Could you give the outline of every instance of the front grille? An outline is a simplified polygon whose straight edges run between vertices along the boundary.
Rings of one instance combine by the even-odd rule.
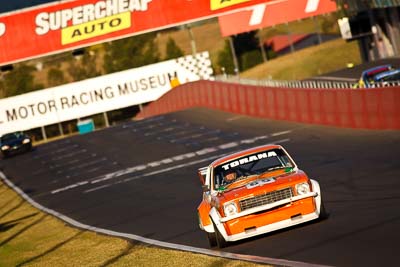
[[[292,189],[290,188],[287,188],[275,191],[266,193],[250,198],[239,201],[241,211],[252,208],[264,205],[269,204],[282,200],[289,198],[293,196]]]

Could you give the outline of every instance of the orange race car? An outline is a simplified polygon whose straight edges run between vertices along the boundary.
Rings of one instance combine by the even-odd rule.
[[[235,241],[288,227],[327,216],[321,198],[320,186],[317,181],[309,179],[305,173],[300,170],[284,148],[278,145],[266,145],[242,151],[216,160],[207,167],[199,168],[199,174],[203,187],[203,199],[198,208],[199,224],[200,228],[206,232],[211,247],[216,246],[221,248],[226,246],[228,242]]]

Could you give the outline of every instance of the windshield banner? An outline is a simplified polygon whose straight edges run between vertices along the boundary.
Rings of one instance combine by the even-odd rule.
[[[134,35],[213,17],[255,4],[268,2],[272,0],[170,0],[69,0],[39,6],[8,13],[0,14],[0,66],[28,59],[74,49]]]

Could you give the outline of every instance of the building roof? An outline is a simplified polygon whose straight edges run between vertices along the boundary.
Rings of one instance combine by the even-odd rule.
[[[275,52],[278,52],[289,47],[290,47],[290,41],[294,44],[310,36],[309,34],[290,34],[290,39],[288,35],[277,35],[273,37],[266,40],[265,44],[272,47]]]

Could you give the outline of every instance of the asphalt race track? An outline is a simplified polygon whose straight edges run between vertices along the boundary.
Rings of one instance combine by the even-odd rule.
[[[193,109],[139,121],[134,121],[84,135],[67,138],[39,146],[30,153],[0,160],[0,168],[12,182],[38,203],[83,223],[125,233],[130,233],[157,240],[203,248],[209,247],[204,233],[198,228],[196,209],[202,198],[202,190],[196,171],[221,155],[265,143],[280,143],[287,149],[301,169],[320,182],[322,195],[330,217],[323,221],[303,225],[232,244],[223,251],[318,264],[340,266],[398,266],[398,257],[400,234],[400,131],[388,131],[355,130],[266,120],[202,109]]]

